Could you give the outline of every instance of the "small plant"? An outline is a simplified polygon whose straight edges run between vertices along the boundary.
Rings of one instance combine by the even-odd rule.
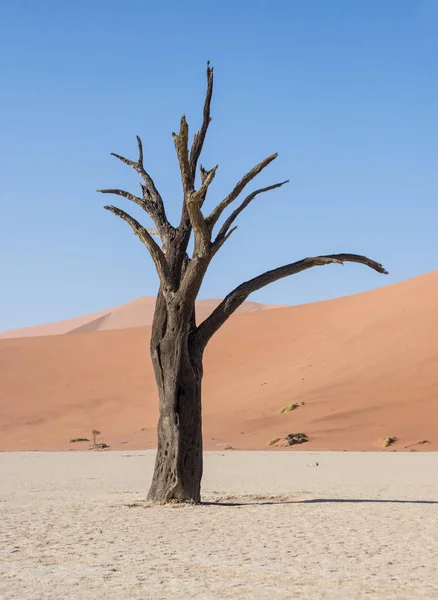
[[[281,414],[292,411],[298,408],[300,404],[296,403],[291,403],[293,404],[289,404],[280,409],[279,413]]]
[[[384,447],[388,447],[395,443],[397,441],[397,437],[386,437],[384,440]]]
[[[274,445],[282,439],[279,437],[276,438],[274,438],[269,441],[268,446],[272,446]]]
[[[78,438],[74,438],[70,439],[69,443],[83,442],[87,442],[91,441],[87,438],[83,438],[79,437]]]
[[[109,448],[109,445],[103,442],[99,442],[98,444],[97,440],[96,442],[97,436],[101,435],[101,432],[95,429],[92,430],[93,442],[92,447],[89,449],[93,449],[97,450],[102,449]]]
[[[96,447],[96,440],[97,436],[101,435],[101,432],[95,429],[92,430],[93,442],[93,446]]]

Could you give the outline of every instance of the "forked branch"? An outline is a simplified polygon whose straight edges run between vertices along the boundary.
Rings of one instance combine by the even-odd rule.
[[[320,266],[330,264],[342,264],[345,262],[361,263],[378,272],[384,274],[388,273],[382,265],[364,256],[353,254],[334,254],[325,256],[311,257],[272,270],[264,273],[248,281],[243,283],[230,292],[213,312],[198,328],[197,340],[203,350],[210,339],[214,334],[246,299],[252,293],[278,280],[311,268],[316,266]]]
[[[222,245],[224,241],[225,241],[231,225],[239,215],[252,201],[259,194],[267,192],[280,187],[289,182],[288,180],[263,188],[256,190],[247,196],[243,202],[239,205],[224,222],[217,235],[214,243],[215,247]]]
[[[114,206],[111,205],[103,207],[129,224],[133,231],[139,238],[147,248],[155,264],[162,286],[166,289],[171,290],[175,288],[171,278],[168,263],[162,250],[152,237],[151,233],[134,218],[124,211]],[[152,231],[154,234],[159,232]]]
[[[137,135],[138,153],[138,160],[134,161],[117,154],[111,153],[114,157],[135,170],[140,175],[144,182],[141,186],[142,192],[142,199],[123,190],[113,189],[103,189],[98,191],[102,193],[113,194],[122,196],[142,207],[153,220],[159,230],[170,227],[165,211],[163,200],[155,185],[154,181],[144,167],[143,156],[143,148],[141,139]]]
[[[201,208],[206,196],[207,191],[215,176],[218,166],[208,171],[202,170],[202,183],[199,190],[191,192],[186,199],[187,206],[190,222],[194,232],[195,240],[195,244],[194,255],[202,256],[206,256],[210,251],[211,234],[208,228],[203,214]]]
[[[259,163],[248,172],[244,176],[236,185],[230,194],[217,205],[206,219],[207,225],[211,231],[223,212],[240,194],[247,185],[267,166],[279,155],[276,152]]]

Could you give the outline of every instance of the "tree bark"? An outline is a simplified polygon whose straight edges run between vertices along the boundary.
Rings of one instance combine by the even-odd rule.
[[[201,501],[200,491],[203,467],[202,440],[201,388],[202,376],[202,355],[193,341],[194,311],[189,317],[189,321],[179,314],[185,307],[178,306],[169,308],[161,293],[158,298],[151,343],[151,354],[159,396],[160,416],[158,426],[158,445],[154,473],[148,496],[149,501],[158,503],[179,502],[190,502],[197,503]]]

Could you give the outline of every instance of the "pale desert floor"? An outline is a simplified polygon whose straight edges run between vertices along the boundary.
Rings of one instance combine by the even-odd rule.
[[[204,505],[184,507],[144,507],[143,502],[153,467],[154,452],[0,453],[1,492],[0,497],[0,599],[5,600],[58,600],[77,599],[134,600],[178,598],[229,599],[395,599],[438,598],[438,453],[247,452],[209,453],[205,454]]]

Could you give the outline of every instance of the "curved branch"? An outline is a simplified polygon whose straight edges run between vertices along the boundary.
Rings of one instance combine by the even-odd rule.
[[[289,182],[289,180],[285,180],[285,181],[263,188],[257,190],[248,195],[238,208],[236,208],[226,220],[220,229],[213,245],[222,245],[225,240],[229,229],[232,224],[238,216],[252,201],[256,196],[262,193],[281,187],[285,184]]]
[[[164,288],[170,289],[174,289],[174,287],[170,274],[169,266],[162,250],[152,237],[151,233],[134,218],[124,211],[114,206],[111,205],[103,207],[108,210],[129,224],[133,231],[139,238],[147,248],[155,264],[160,281]]]
[[[267,166],[278,157],[278,153],[276,153],[266,158],[255,166],[247,173],[244,176],[236,185],[230,194],[217,205],[207,219],[207,223],[211,231],[223,212],[240,194],[249,182],[253,179]]]
[[[278,280],[311,268],[316,266],[320,266],[330,264],[342,264],[345,262],[361,263],[378,272],[384,274],[388,273],[382,265],[362,255],[348,254],[334,254],[324,256],[310,257],[266,272],[248,281],[243,283],[230,292],[213,312],[198,328],[197,340],[203,350],[214,334],[246,299],[252,293]]]

